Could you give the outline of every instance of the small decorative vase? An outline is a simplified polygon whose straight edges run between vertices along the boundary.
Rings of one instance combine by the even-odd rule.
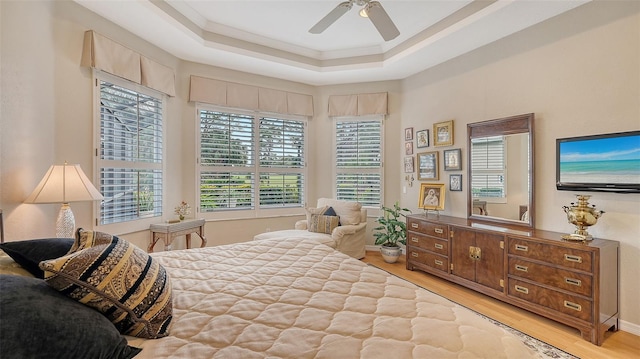
[[[576,195],[579,203],[572,202],[570,207],[566,205],[562,207],[566,214],[569,222],[577,227],[577,228],[574,232],[575,237],[570,235],[570,239],[578,239],[582,236],[581,240],[590,240],[594,238],[587,232],[586,228],[596,224],[599,217],[606,212],[600,210],[596,210],[595,205],[589,205],[588,201],[591,196],[587,195]]]
[[[180,222],[181,220],[182,222],[185,218],[184,215],[179,215]]]
[[[384,245],[380,247],[381,254],[385,262],[390,263],[395,263],[398,259],[400,256],[402,252],[400,247],[396,246],[386,246]]]

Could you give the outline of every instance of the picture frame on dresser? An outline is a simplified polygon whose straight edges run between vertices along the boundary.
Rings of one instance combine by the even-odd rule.
[[[422,183],[421,186],[418,207],[422,209],[429,210],[444,210],[445,198],[445,185],[438,183]]]

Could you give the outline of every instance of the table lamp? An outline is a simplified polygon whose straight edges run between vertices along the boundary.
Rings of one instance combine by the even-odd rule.
[[[100,200],[104,198],[87,177],[78,164],[70,165],[66,163],[63,165],[52,165],[38,185],[25,201],[25,203],[63,203],[57,218],[56,227],[56,236],[60,238],[74,238],[75,219],[69,204],[71,202],[89,201]]]

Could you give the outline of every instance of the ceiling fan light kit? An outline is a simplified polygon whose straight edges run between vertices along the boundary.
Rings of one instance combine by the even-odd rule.
[[[309,32],[313,34],[320,34],[352,8],[354,3],[358,6],[363,6],[359,13],[363,17],[368,17],[386,42],[396,38],[400,33],[395,25],[380,3],[379,1],[361,0],[351,0],[340,3],[330,12],[311,28]]]

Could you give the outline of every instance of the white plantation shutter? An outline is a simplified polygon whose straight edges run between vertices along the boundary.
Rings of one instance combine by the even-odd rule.
[[[305,169],[305,137],[306,121],[298,119],[288,119],[269,117],[252,114],[233,113],[205,108],[200,108],[199,112],[200,122],[200,188],[200,212],[226,211],[243,209],[250,210],[264,208],[303,207],[304,201]]]
[[[260,139],[260,207],[296,206],[303,205],[304,181],[304,126],[304,122],[297,120],[288,120],[272,118],[261,118],[259,127]]]
[[[147,217],[162,216],[163,150],[163,99],[159,96],[150,95],[118,85],[99,77],[100,141],[100,151],[98,159],[100,182],[100,191],[105,197],[100,206],[100,225],[124,222]]]
[[[471,185],[473,198],[479,199],[502,198],[506,197],[505,185],[506,181],[505,174],[505,142],[503,136],[493,136],[475,139],[471,139],[472,144],[471,159],[473,175]]]
[[[335,154],[336,176],[336,198],[341,200],[356,201],[367,207],[380,207],[381,203],[382,175],[382,119],[370,120],[336,119],[336,150]]]

